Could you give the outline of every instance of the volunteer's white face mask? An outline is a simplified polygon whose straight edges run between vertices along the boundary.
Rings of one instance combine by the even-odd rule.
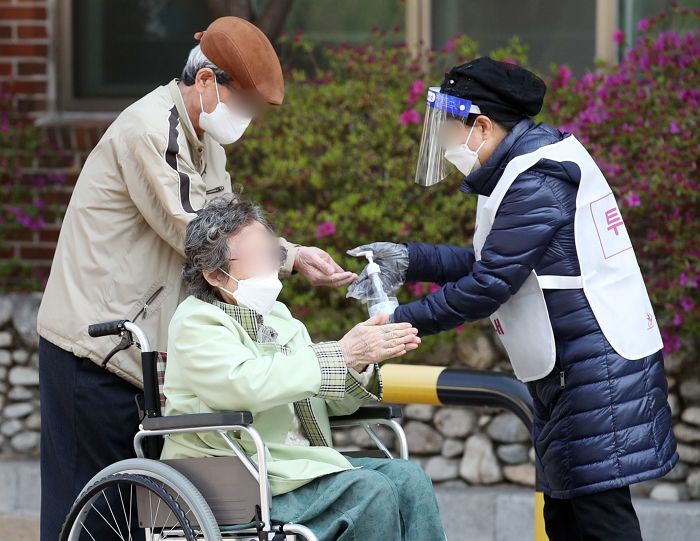
[[[444,155],[445,159],[454,165],[460,172],[466,176],[480,168],[481,164],[478,158],[478,153],[486,142],[484,139],[475,152],[468,147],[469,140],[476,124],[471,127],[465,143],[448,148]]]
[[[229,144],[239,140],[251,122],[251,118],[238,114],[233,111],[224,103],[220,101],[218,86],[215,81],[214,86],[216,90],[217,100],[217,105],[214,110],[210,113],[205,112],[203,108],[203,102],[201,93],[199,96],[200,100],[201,112],[199,118],[199,123],[200,127],[219,143],[223,145]]]
[[[278,271],[275,270],[268,274],[247,279],[239,280],[222,269],[219,270],[238,283],[238,288],[233,292],[220,286],[218,287],[233,297],[237,303],[258,313],[264,315],[268,314],[272,309],[283,286],[278,277]]]

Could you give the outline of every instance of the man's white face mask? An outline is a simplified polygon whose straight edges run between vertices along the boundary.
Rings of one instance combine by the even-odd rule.
[[[214,82],[217,98],[217,105],[211,113],[204,112],[203,105],[202,94],[199,95],[200,99],[201,112],[199,118],[199,123],[200,127],[219,143],[223,145],[229,144],[239,140],[251,122],[251,118],[243,115],[238,114],[230,109],[226,104],[220,101],[218,88],[218,84]]]
[[[444,156],[446,160],[453,164],[461,173],[467,176],[481,167],[481,164],[478,158],[478,153],[486,142],[484,139],[475,152],[468,147],[469,140],[476,124],[473,124],[470,130],[466,140],[463,144],[459,144],[446,149]]]
[[[278,296],[281,291],[283,286],[278,277],[278,270],[273,271],[268,274],[240,280],[234,277],[224,270],[220,269],[225,275],[237,282],[238,288],[233,292],[220,286],[218,287],[233,297],[239,305],[243,306],[263,315],[270,313]]]

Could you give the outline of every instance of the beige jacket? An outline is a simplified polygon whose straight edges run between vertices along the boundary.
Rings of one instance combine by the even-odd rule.
[[[177,81],[173,80],[166,86],[159,87],[124,110],[109,128],[88,157],[78,179],[64,218],[54,259],[38,316],[38,331],[41,336],[63,349],[99,363],[120,340],[116,337],[91,338],[86,332],[89,324],[129,318],[144,329],[154,349],[166,350],[168,323],[177,306],[186,296],[181,278],[185,227],[207,200],[231,192],[231,181],[226,169],[226,156],[223,147],[206,134],[199,140],[187,115]],[[135,347],[112,358],[107,368],[132,384],[143,387],[139,353]],[[297,248],[281,239],[289,253],[281,275],[290,274]]]

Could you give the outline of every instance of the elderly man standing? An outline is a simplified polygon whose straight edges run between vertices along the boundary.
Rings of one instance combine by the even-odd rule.
[[[55,541],[70,505],[86,482],[105,465],[133,456],[132,439],[139,422],[134,397],[142,386],[140,361],[134,348],[116,353],[106,365],[100,365],[116,342],[90,339],[86,330],[91,323],[128,318],[143,327],[157,350],[166,348],[168,323],[184,294],[181,276],[185,228],[209,199],[231,192],[231,181],[226,169],[224,145],[237,142],[260,107],[283,103],[284,85],[280,63],[271,43],[257,27],[241,19],[223,16],[194,37],[201,42],[191,52],[180,79],[154,90],[122,112],[95,147],[82,169],[65,216],[53,264],[38,317],[42,429],[41,462],[42,486],[41,541]],[[356,276],[342,270],[327,253],[317,248],[298,246],[280,238],[280,248],[286,256],[279,272],[283,277],[296,270],[316,285],[346,285]],[[91,532],[98,539],[110,539],[110,532]]]

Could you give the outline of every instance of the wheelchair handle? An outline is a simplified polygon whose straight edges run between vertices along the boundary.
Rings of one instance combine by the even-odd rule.
[[[88,326],[88,334],[92,337],[98,337],[114,335],[119,335],[125,331],[125,326],[126,320],[118,320],[109,322],[94,324]]]
[[[119,335],[125,332],[131,333],[137,339],[142,353],[151,352],[151,348],[150,343],[145,333],[140,327],[128,320],[119,320],[109,322],[94,324],[88,326],[88,334],[92,337],[97,337],[115,335]]]

